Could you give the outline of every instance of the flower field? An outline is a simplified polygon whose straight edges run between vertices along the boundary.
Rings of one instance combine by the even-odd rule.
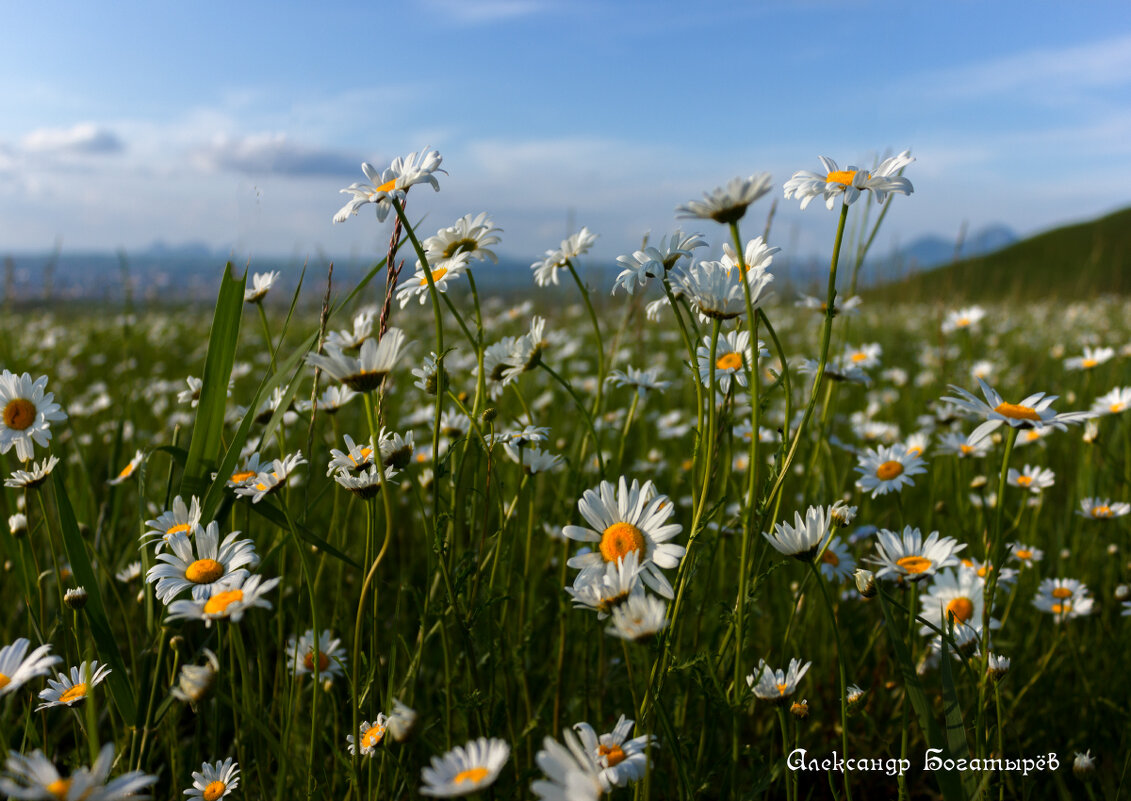
[[[619,258],[615,282],[593,286],[586,268],[600,223],[581,229],[533,264],[529,292],[504,298],[480,293],[474,277],[492,269],[506,222],[471,214],[434,233],[412,227],[444,180],[440,153],[421,150],[382,169],[366,164],[335,224],[392,223],[389,245],[360,283],[343,285],[331,270],[283,276],[224,269],[214,309],[12,310],[0,324],[0,444],[4,623],[0,627],[0,794],[33,799],[403,798],[478,794],[485,798],[1116,798],[1127,792],[1131,728],[1126,661],[1131,651],[1131,304],[1119,296],[1076,303],[872,303],[856,294],[860,265],[891,207],[915,202],[911,154],[842,170],[831,158],[777,186],[766,174],[737,179],[675,210],[681,228]],[[826,217],[834,255],[822,297],[798,296],[775,271],[769,195]]]

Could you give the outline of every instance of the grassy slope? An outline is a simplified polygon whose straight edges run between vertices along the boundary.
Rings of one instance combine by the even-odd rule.
[[[945,299],[948,303],[958,300],[972,300],[1060,298],[1079,298],[1109,293],[1131,294],[1131,207],[1096,220],[1055,229],[1019,242],[994,253],[944,266],[875,288],[867,293],[872,298],[880,301]]]

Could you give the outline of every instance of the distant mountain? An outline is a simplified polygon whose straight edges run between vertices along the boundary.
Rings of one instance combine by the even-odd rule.
[[[985,254],[913,274],[875,288],[868,294],[877,299],[924,300],[946,298],[948,303],[958,303],[964,300],[1047,299],[1072,299],[1112,293],[1131,294],[1131,207],[1095,220],[1054,229]]]

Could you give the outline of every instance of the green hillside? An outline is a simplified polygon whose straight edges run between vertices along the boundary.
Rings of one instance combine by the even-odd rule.
[[[1131,294],[1131,207],[1096,220],[1051,230],[987,255],[961,261],[874,288],[866,296],[879,301],[922,301],[938,298],[989,301],[1004,299],[1080,298],[1109,293]]]

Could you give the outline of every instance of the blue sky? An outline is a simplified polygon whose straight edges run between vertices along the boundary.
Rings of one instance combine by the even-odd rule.
[[[0,252],[49,249],[59,235],[68,251],[199,241],[244,255],[361,255],[380,250],[385,233],[368,213],[334,226],[330,218],[346,199],[337,190],[363,177],[358,168],[432,145],[445,156],[440,194],[420,187],[410,195],[410,210],[427,235],[465,213],[487,211],[504,231],[499,253],[533,259],[582,224],[601,235],[595,254],[608,260],[676,227],[674,207],[736,176],[769,171],[779,187],[797,169],[818,169],[818,154],[861,165],[909,147],[918,160],[905,172],[917,189],[911,198],[897,197],[877,247],[883,250],[926,233],[955,237],[960,227],[1004,222],[1022,235],[1131,205],[1131,12],[1126,3],[978,2],[596,2],[592,0],[407,0],[401,3],[6,3],[0,84]],[[797,256],[827,249],[835,216],[816,203],[803,213],[790,201],[780,203],[772,241]],[[750,235],[761,230],[769,199],[755,206]],[[681,221],[718,241],[722,232]]]

